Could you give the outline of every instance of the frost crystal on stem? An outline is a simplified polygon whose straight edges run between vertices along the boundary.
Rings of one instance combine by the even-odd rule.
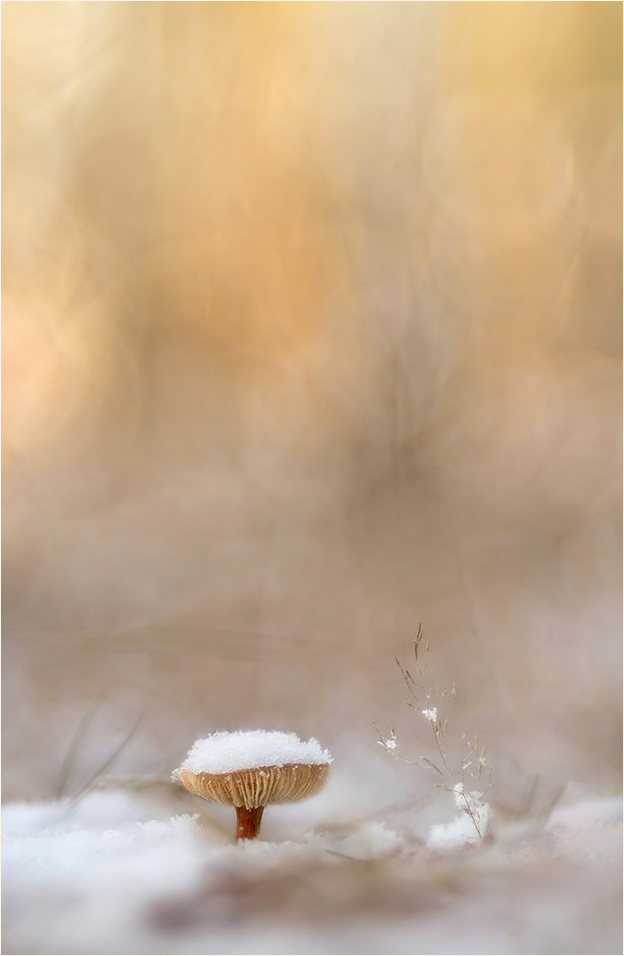
[[[483,801],[484,794],[478,791],[466,792],[462,783],[457,783],[453,789],[456,806],[467,814],[471,819],[479,837],[483,839],[487,831],[490,809],[489,805]]]

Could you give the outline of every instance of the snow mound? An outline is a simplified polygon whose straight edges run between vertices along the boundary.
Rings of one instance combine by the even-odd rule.
[[[443,852],[450,852],[468,845],[480,843],[480,838],[471,819],[467,816],[455,817],[450,823],[436,824],[431,827],[426,843],[427,849]]]
[[[225,773],[268,766],[283,766],[287,764],[330,764],[333,759],[327,750],[322,749],[316,738],[310,738],[307,742],[299,739],[296,734],[277,731],[253,731],[218,732],[195,742],[181,768],[196,773]]]
[[[394,855],[398,855],[404,850],[405,846],[403,839],[383,822],[369,821],[363,821],[361,825],[335,842],[333,846],[329,846],[330,851],[348,859],[363,861],[370,861],[382,859]]]
[[[556,808],[550,816],[549,822],[550,828],[565,827],[580,830],[587,830],[600,829],[606,824],[618,824],[622,822],[623,809],[622,796],[605,798],[586,799],[575,804]]]
[[[461,847],[481,842],[487,834],[489,828],[490,810],[489,804],[483,801],[483,793],[476,791],[469,793],[465,791],[463,784],[459,783],[454,788],[454,797],[457,808],[463,811],[463,815],[446,824],[437,824],[432,826],[427,841],[427,848],[443,852],[452,851]]]

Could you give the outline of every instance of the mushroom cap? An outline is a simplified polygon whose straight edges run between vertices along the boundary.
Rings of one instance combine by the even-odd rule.
[[[178,772],[179,779],[190,792],[207,799],[224,804],[251,809],[265,806],[270,803],[281,803],[302,800],[315,794],[324,785],[329,769],[329,763],[293,763],[280,766],[268,766],[238,770],[224,773],[195,772],[182,768]]]

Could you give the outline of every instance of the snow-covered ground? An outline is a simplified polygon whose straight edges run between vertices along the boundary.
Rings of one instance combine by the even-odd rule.
[[[67,801],[3,806],[4,954],[316,954],[621,953],[621,798],[593,798],[570,787],[544,826],[535,820],[505,821],[494,816],[485,842],[431,840],[431,830],[418,810],[347,822],[332,823],[332,803],[338,791],[334,785],[312,801],[286,808],[268,808],[273,820],[266,837],[274,837],[282,820],[289,840],[233,842],[234,820],[222,827],[212,805],[196,799],[198,813],[169,814],[145,793],[117,788],[91,792],[74,805]]]

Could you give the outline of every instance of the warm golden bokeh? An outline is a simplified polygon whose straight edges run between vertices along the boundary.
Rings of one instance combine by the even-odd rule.
[[[30,762],[45,753],[48,766],[37,787],[51,788],[76,723],[98,693],[108,693],[111,735],[145,707],[143,762],[173,760],[181,742],[218,727],[270,723],[329,739],[339,726],[367,740],[371,720],[399,722],[401,701],[392,666],[423,621],[442,681],[462,685],[465,718],[523,771],[612,779],[618,749],[621,256],[621,4],[611,3],[288,3],[10,2],[2,4],[5,672],[8,679],[7,762],[12,793],[32,792]]]

